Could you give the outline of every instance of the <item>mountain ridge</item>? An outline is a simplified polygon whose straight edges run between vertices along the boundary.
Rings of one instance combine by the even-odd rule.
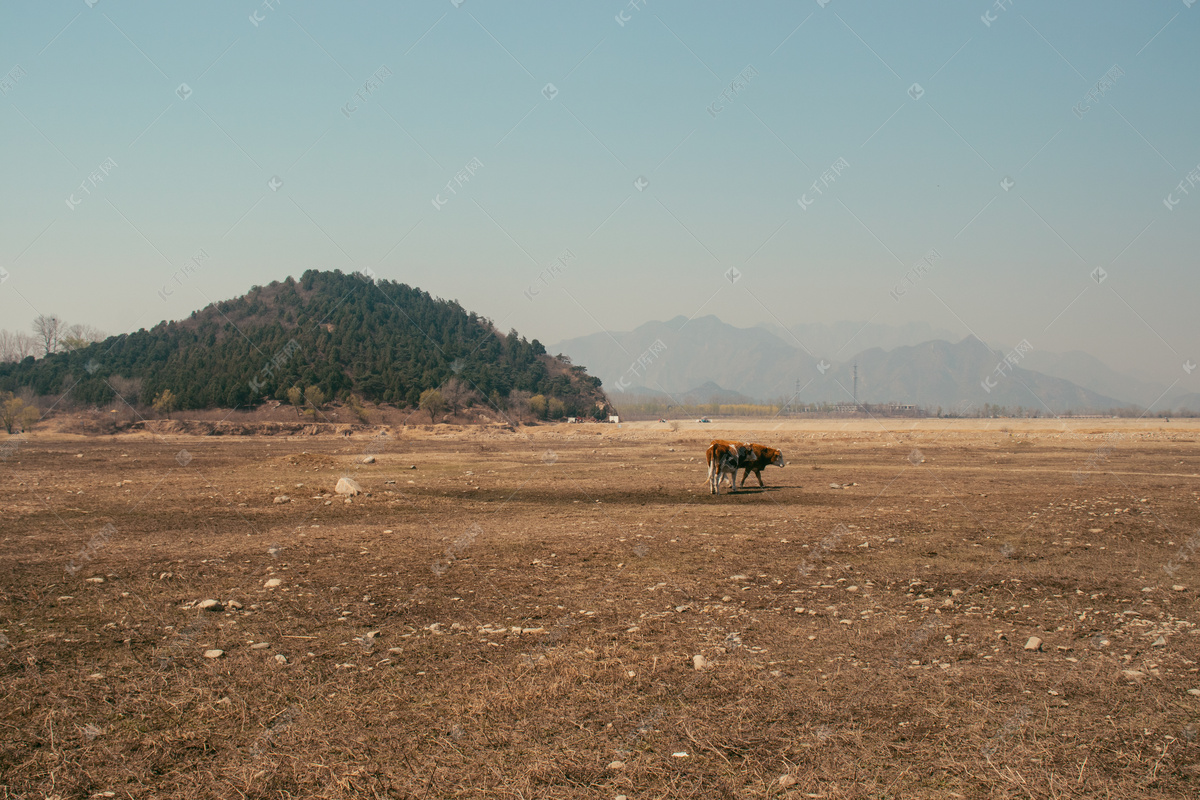
[[[854,403],[856,396],[854,365],[858,366],[857,401],[866,403],[909,402],[930,409],[964,407],[1018,407],[1041,413],[1103,411],[1130,406],[1130,402],[1030,368],[1032,349],[1023,345],[1022,352],[995,350],[972,335],[955,342],[937,339],[887,350],[877,347],[865,349],[840,362],[816,357],[764,327],[738,328],[709,315],[689,320],[683,317],[647,322],[628,332],[610,332],[565,340],[553,348],[591,365],[596,375],[610,385],[621,380],[658,392],[677,394],[710,380],[724,391],[736,392],[759,401]],[[656,358],[640,363],[629,355],[645,352],[656,342]]]

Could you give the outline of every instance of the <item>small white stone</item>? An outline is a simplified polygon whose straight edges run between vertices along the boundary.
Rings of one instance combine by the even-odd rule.
[[[1037,651],[1041,649],[1042,641],[1039,637],[1030,637],[1024,645],[1024,649],[1027,651]]]
[[[693,665],[695,670],[700,671],[706,669],[708,665],[708,662],[703,655],[698,654],[693,657]]]
[[[204,657],[210,659],[215,659],[220,658],[224,655],[224,651],[220,649],[209,649],[204,652]]]
[[[779,787],[785,789],[797,784],[797,779],[789,774],[783,774],[778,780]]]
[[[274,657],[276,662],[282,665],[287,665],[287,658],[282,654],[276,654]]]
[[[1167,641],[1164,636],[1159,636],[1152,644],[1153,647],[1163,647],[1167,645]]]
[[[616,760],[611,762],[607,765],[607,769],[615,771],[623,770],[625,767],[625,763],[618,760]]]
[[[261,650],[269,648],[269,643],[265,642],[261,642],[250,645],[252,650]]]
[[[1171,587],[1173,591],[1185,591],[1186,586],[1180,584],[1176,584]]]
[[[278,578],[274,578],[267,580],[264,584],[264,588],[274,588],[278,587],[282,585],[282,580]]]
[[[274,504],[285,504],[291,502],[290,496],[286,495],[281,495],[275,497],[273,501]]]
[[[224,610],[223,605],[218,601],[214,599],[205,599],[199,603],[196,607],[202,610],[214,612],[220,612]]]

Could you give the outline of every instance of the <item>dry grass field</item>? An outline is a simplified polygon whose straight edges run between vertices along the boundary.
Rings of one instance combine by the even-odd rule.
[[[442,426],[315,436],[39,435],[5,444],[0,468],[0,796],[30,798],[498,797],[503,798],[1197,797],[1200,793],[1200,425],[1187,421],[892,420],[788,423],[565,425],[509,430]],[[705,484],[704,447],[719,436],[780,446],[790,464],[763,472],[767,486],[711,497]],[[348,500],[332,493],[342,475],[358,481],[368,493]]]

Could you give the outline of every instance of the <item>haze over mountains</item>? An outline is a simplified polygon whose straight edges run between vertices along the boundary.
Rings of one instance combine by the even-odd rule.
[[[1119,373],[1085,352],[1050,353],[1023,346],[1020,351],[991,347],[971,335],[964,338],[922,323],[894,326],[871,323],[801,324],[787,329],[774,325],[738,329],[711,315],[689,320],[684,317],[645,323],[633,331],[599,333],[567,340],[549,347],[550,352],[561,352],[602,379],[611,399],[619,406],[622,395],[667,394],[679,402],[707,402],[714,396],[725,402],[749,399],[777,401],[851,403],[854,398],[854,364],[858,365],[858,402],[915,404],[932,411],[995,406],[1049,413],[1080,413],[1154,404],[1151,410],[1200,409],[1200,396],[1184,394]]]

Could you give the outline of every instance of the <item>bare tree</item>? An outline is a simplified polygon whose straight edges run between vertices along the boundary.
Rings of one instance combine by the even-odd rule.
[[[441,394],[451,414],[456,415],[462,406],[468,406],[480,398],[478,393],[473,390],[468,383],[458,378],[450,378],[441,388]]]
[[[4,329],[0,329],[0,363],[15,361],[19,360],[15,354],[15,335]]]
[[[135,378],[128,378],[121,376],[113,376],[108,379],[109,386],[114,390],[115,395],[129,405],[136,407],[139,403],[139,399],[143,385],[143,379],[139,377]]]
[[[33,322],[33,329],[38,342],[43,351],[43,355],[48,355],[58,350],[60,345],[60,338],[64,331],[64,327],[61,319],[55,315],[39,315]]]
[[[533,417],[530,407],[531,392],[514,389],[510,393],[507,400],[507,408],[505,415],[510,422],[520,424],[528,421]]]
[[[21,331],[11,332],[0,329],[0,362],[19,361],[37,352],[36,340],[28,334]]]
[[[103,341],[107,337],[104,333],[93,326],[77,323],[66,327],[60,338],[60,347],[67,352],[83,348],[92,343]]]

